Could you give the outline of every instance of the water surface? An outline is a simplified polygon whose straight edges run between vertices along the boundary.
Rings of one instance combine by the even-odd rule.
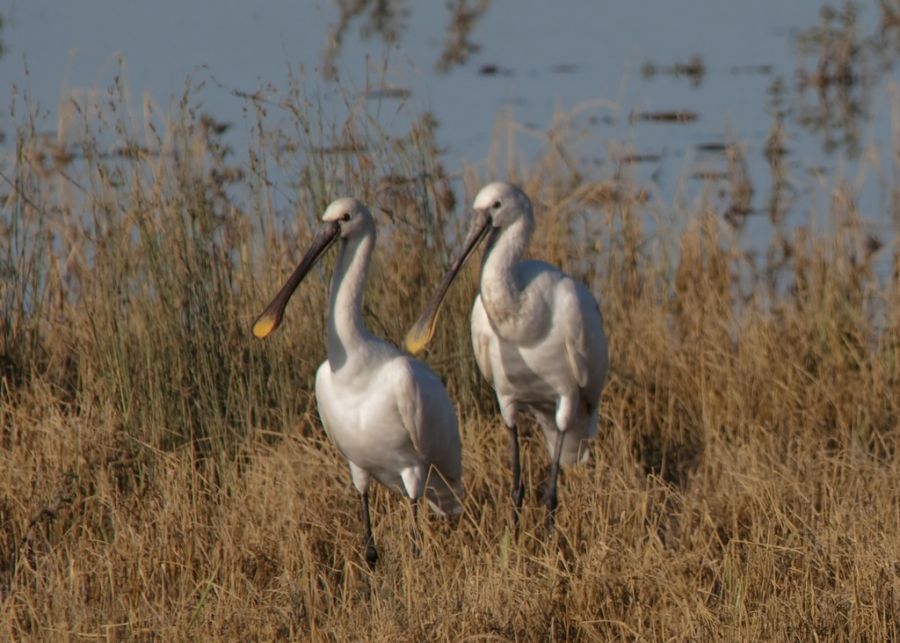
[[[433,112],[448,169],[485,160],[500,117],[515,120],[517,144],[526,156],[544,144],[544,135],[559,112],[574,113],[572,126],[585,132],[576,163],[607,177],[620,170],[634,173],[667,212],[694,211],[697,203],[706,201],[754,238],[752,218],[783,219],[830,207],[830,193],[837,180],[846,179],[863,214],[881,231],[891,229],[897,213],[891,139],[893,68],[900,42],[900,22],[877,2],[828,8],[823,2],[766,0],[745,3],[617,1],[608,3],[493,0],[440,3],[271,0],[261,4],[232,0],[78,0],[8,0],[0,4],[5,20],[0,75],[8,93],[14,87],[41,107],[45,129],[54,130],[57,105],[94,87],[107,87],[122,70],[136,107],[146,93],[163,107],[182,94],[187,77],[203,84],[198,94],[204,110],[235,126],[229,134],[239,155],[249,125],[239,93],[286,87],[289,75],[300,75],[336,121],[345,113],[349,96],[366,96],[369,108],[387,131],[403,131],[414,114]],[[0,128],[9,135],[16,125],[5,110]]]

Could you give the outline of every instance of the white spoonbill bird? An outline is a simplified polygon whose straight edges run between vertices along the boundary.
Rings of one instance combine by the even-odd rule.
[[[327,357],[316,373],[316,396],[319,414],[327,434],[349,463],[352,480],[361,497],[366,561],[373,567],[378,557],[371,529],[368,498],[369,482],[373,478],[387,487],[408,497],[411,507],[412,552],[418,553],[417,506],[422,496],[440,516],[461,511],[462,484],[461,444],[455,410],[441,381],[426,365],[369,333],[361,318],[362,296],[376,236],[374,221],[367,208],[354,198],[340,198],[329,205],[322,218],[324,222],[297,268],[252,327],[254,335],[263,339],[280,324],[288,300],[308,271],[334,242],[341,241],[331,284],[327,322]]]
[[[598,303],[586,287],[555,267],[539,260],[521,260],[535,227],[531,201],[517,186],[497,181],[482,188],[474,200],[474,216],[461,252],[442,280],[418,321],[406,336],[406,348],[415,355],[433,338],[439,306],[457,273],[482,239],[489,239],[482,260],[480,288],[471,313],[471,334],[476,361],[483,375],[495,390],[501,414],[511,439],[514,515],[516,528],[524,494],[519,461],[518,423],[524,412],[531,412],[543,430],[552,463],[543,499],[548,509],[548,526],[551,531],[557,503],[557,479],[560,465],[570,465],[587,460],[586,441],[597,434],[599,400],[608,370],[608,347]]]

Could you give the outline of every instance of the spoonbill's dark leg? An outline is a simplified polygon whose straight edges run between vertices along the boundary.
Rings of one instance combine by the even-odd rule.
[[[418,558],[421,550],[421,536],[417,526],[418,520],[418,498],[410,498],[411,521],[410,530],[411,550],[412,556]]]
[[[374,569],[378,558],[378,554],[375,545],[371,527],[368,492],[361,493],[363,523],[364,531],[365,559],[371,570]]]
[[[557,484],[560,466],[560,460],[562,448],[565,436],[565,432],[561,431],[557,431],[557,435],[553,461],[550,468],[549,478],[543,500],[548,510],[547,525],[548,535],[552,535],[554,528],[555,513],[558,505]]]
[[[516,536],[518,535],[519,521],[520,513],[524,497],[524,482],[521,477],[520,454],[517,427],[518,426],[514,425],[508,428],[510,439],[512,482],[512,491],[511,493],[514,504],[513,516],[514,532]]]

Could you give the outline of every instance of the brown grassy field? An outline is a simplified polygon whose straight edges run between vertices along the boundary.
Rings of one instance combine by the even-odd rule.
[[[657,202],[626,170],[596,177],[572,161],[581,136],[561,119],[543,154],[527,162],[499,144],[487,163],[451,177],[440,164],[427,116],[401,137],[387,137],[362,116],[329,130],[299,96],[247,102],[256,124],[247,163],[233,165],[216,122],[198,113],[189,96],[165,119],[147,104],[138,118],[123,108],[125,97],[114,87],[104,100],[63,114],[56,140],[39,136],[27,111],[19,113],[15,163],[4,170],[0,363],[0,639],[453,640],[893,640],[900,634],[900,432],[900,289],[896,243],[872,239],[847,185],[834,185],[832,202],[814,215],[830,233],[803,221],[772,228],[772,244],[750,260],[712,198],[681,209]],[[313,371],[324,357],[323,326],[328,267],[302,284],[277,335],[263,343],[250,336],[249,325],[298,258],[315,219],[333,197],[351,193],[378,208],[379,240],[367,294],[367,321],[374,332],[397,342],[420,310],[453,249],[459,216],[482,180],[512,175],[536,202],[539,224],[531,254],[557,263],[589,284],[602,302],[613,370],[602,399],[600,433],[589,465],[563,473],[557,538],[546,541],[537,494],[547,458],[538,435],[525,440],[523,459],[528,492],[520,539],[510,538],[506,439],[490,392],[475,369],[468,338],[468,311],[475,292],[475,267],[452,289],[428,360],[445,381],[461,416],[467,500],[458,524],[423,520],[424,550],[417,560],[408,553],[405,504],[378,488],[373,501],[374,530],[382,558],[373,574],[361,559],[359,504],[343,460],[320,430],[312,389]],[[747,190],[736,177],[725,190]]]

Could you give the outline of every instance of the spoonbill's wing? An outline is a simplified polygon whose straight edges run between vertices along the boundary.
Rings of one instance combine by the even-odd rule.
[[[405,356],[393,361],[390,375],[397,408],[403,427],[409,436],[413,446],[424,462],[437,466],[444,476],[459,478],[461,474],[461,447],[455,410],[440,378],[424,364],[414,359]]]
[[[490,352],[490,347],[493,340],[491,326],[485,310],[481,302],[480,295],[475,300],[471,316],[471,331],[474,355],[480,371],[490,385],[494,387],[493,373]]]
[[[422,443],[427,440],[427,434],[422,430],[425,423],[425,411],[422,398],[409,360],[397,359],[391,365],[392,370],[391,377],[393,383],[392,390],[395,396],[396,405],[402,424],[419,456],[424,459],[428,446]]]
[[[390,377],[396,405],[403,427],[409,436],[413,446],[424,461],[432,461],[441,450],[442,432],[446,419],[443,415],[449,410],[442,406],[449,406],[449,400],[441,382],[424,364],[407,357],[402,357],[392,361]],[[441,404],[444,398],[448,399],[446,404]],[[453,413],[451,405],[449,411]]]
[[[565,349],[566,357],[574,379],[580,388],[584,389],[588,382],[590,363],[590,345],[585,322],[586,313],[583,309],[586,302],[579,296],[576,283],[570,278],[564,278],[557,285],[557,297],[556,306],[564,332]]]

